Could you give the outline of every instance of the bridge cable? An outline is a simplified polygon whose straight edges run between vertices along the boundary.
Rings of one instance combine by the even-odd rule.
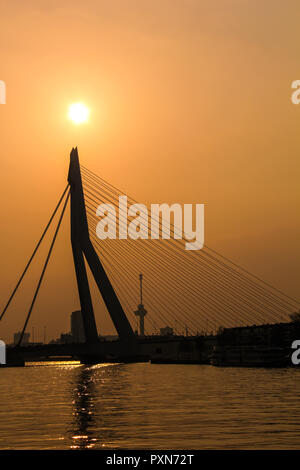
[[[31,263],[34,258],[37,251],[49,228],[56,213],[60,205],[69,186],[70,185],[67,185],[62,195],[59,200],[59,201],[48,222],[41,237],[38,242],[27,264],[10,296],[8,301],[3,310],[0,316],[0,320],[3,318],[10,304],[20,285]]]
[[[157,286],[156,289],[157,292],[160,286],[160,283],[165,284],[166,288],[166,292],[169,292],[172,296],[172,304],[176,303],[181,310],[183,316],[184,316],[183,307],[180,303],[175,301],[178,297],[182,302],[182,297],[180,297],[175,287],[166,283],[166,279],[159,279],[155,273],[155,269],[151,269],[150,278],[156,279],[159,282],[155,282]],[[153,254],[149,255],[147,253],[148,250],[144,249],[136,244],[134,250],[133,249],[130,244],[126,244],[126,253],[129,253],[128,250],[130,247],[130,250],[137,251],[135,250],[141,251],[143,258],[148,259],[153,268],[157,268],[153,262]],[[172,267],[174,270],[174,264],[171,263],[169,267],[166,265],[165,261],[160,258],[159,262],[164,264],[168,270],[168,277],[177,281],[180,279],[182,272],[178,272],[178,278],[172,274]],[[189,284],[184,285],[179,281],[182,286],[185,290],[185,292],[189,290],[192,295],[194,294],[202,296],[199,291],[193,290],[192,286],[188,285]],[[117,248],[116,244],[113,244],[114,250],[118,252],[117,259],[120,260],[120,254],[124,253],[124,251]],[[91,235],[95,240],[98,246],[100,245],[99,241],[93,233]],[[216,306],[207,304],[205,300],[206,305],[206,309],[212,310],[210,309]],[[189,309],[188,321],[193,322],[191,315],[191,311]],[[187,302],[191,300],[189,295],[189,297],[185,299],[185,307]],[[111,246],[110,251],[111,257],[115,258],[112,254],[113,249]],[[101,250],[104,249],[104,245],[102,241],[101,246]],[[195,310],[195,305],[191,305],[192,309]],[[220,311],[217,309],[217,315],[220,315]],[[165,306],[166,310],[170,307]],[[164,303],[162,299],[161,302]],[[223,306],[220,304],[221,308]],[[119,262],[116,263],[119,265]],[[176,315],[172,315],[176,317]],[[224,316],[223,319],[224,322]],[[123,264],[125,263],[120,263]],[[133,277],[134,279],[134,274]],[[224,310],[224,305],[223,308]],[[197,328],[198,330],[198,325]]]
[[[173,286],[168,284],[164,279],[160,280],[156,274],[154,269],[151,269],[150,279],[152,278],[156,281],[157,286],[156,291],[159,289],[160,283],[164,284],[166,288],[166,292],[171,293],[172,297],[173,304],[178,306],[181,310],[183,316],[185,316],[182,305],[180,305],[178,297],[179,294]],[[153,260],[153,255],[148,255],[147,250],[144,249],[136,244],[134,250],[140,251],[142,255],[150,264],[154,268],[156,267],[152,260]],[[180,277],[180,271],[178,274],[178,280],[173,274],[170,268],[174,268],[174,264],[170,263],[168,274],[169,278],[179,281]],[[201,293],[194,291],[190,285],[185,285],[181,283],[182,287],[187,291],[189,291],[193,294],[200,295],[201,298]],[[189,316],[186,316],[186,319],[193,323],[193,320],[191,316],[191,312],[189,310]],[[93,237],[97,244],[97,246],[100,246],[99,241],[94,234],[90,235]],[[206,308],[211,309],[215,305],[210,305],[202,299],[206,304]],[[122,255],[122,250],[119,250],[115,245],[113,249]],[[164,304],[164,307],[167,311],[169,308],[161,298],[161,303]],[[160,258],[160,263],[163,263],[168,270],[167,263]],[[128,254],[128,249],[133,249],[129,243],[126,247],[126,251]],[[112,249],[110,249],[110,256],[116,259],[112,254]],[[104,244],[101,242],[101,250],[104,249]],[[191,300],[189,298],[185,299],[187,304],[187,300]],[[217,314],[220,314],[219,310],[217,310]],[[198,330],[198,325],[194,323],[197,328]],[[170,315],[176,318],[176,315]],[[183,320],[179,320],[180,323]],[[134,280],[134,274],[133,277]],[[207,297],[207,295],[204,296]],[[182,300],[182,298],[179,299]],[[101,258],[101,253],[100,256]]]
[[[199,259],[194,259],[190,258],[189,261],[193,263],[193,259],[197,264],[197,261],[201,263],[200,258],[206,263],[210,265],[210,269],[212,269],[211,266],[213,266],[224,274],[228,275],[227,270],[236,278],[238,277],[240,284],[245,284],[245,282],[251,284],[251,290],[256,289],[257,292],[256,295],[267,297],[269,298],[268,303],[276,301],[279,304],[283,305],[283,301],[285,303],[284,308],[287,308],[287,304],[288,305],[292,306],[292,304],[286,300],[281,299],[277,294],[268,290],[249,278],[208,253],[204,250],[202,250],[202,253],[196,253],[192,252],[193,258],[197,257]],[[173,240],[168,240],[170,245],[171,249],[175,250],[181,249],[179,245],[183,242],[175,239]],[[117,199],[117,197],[112,195],[108,193],[103,189],[101,191],[110,196],[110,200],[113,199]],[[86,184],[92,191],[102,195],[101,193],[86,183]],[[163,223],[159,221],[163,234]],[[87,180],[94,186],[96,184],[89,179]],[[278,307],[273,304],[272,308],[276,307],[275,308],[280,311]],[[116,192],[110,189],[111,193],[115,193]],[[113,204],[118,205],[114,200]],[[248,285],[247,287],[248,291],[250,288]],[[207,261],[206,257],[210,258]],[[170,224],[175,228],[173,224]],[[210,261],[211,258],[214,261]],[[294,304],[292,308],[295,308]],[[173,231],[175,235],[175,231],[173,230]],[[223,269],[226,268],[226,271]]]
[[[117,260],[117,256],[115,257],[109,249],[105,248],[101,243],[101,252],[100,249],[100,245],[97,240],[95,235],[92,235],[96,243],[96,248],[100,258],[106,258],[103,252],[104,251],[108,257],[112,258],[115,262],[118,267],[125,275],[128,280],[130,276],[130,281],[134,284],[136,277],[133,271],[127,268]],[[162,315],[159,315],[158,309],[154,305],[148,298],[147,304],[152,305],[153,309],[156,313],[159,318],[168,324],[167,318]],[[177,316],[171,313],[170,312],[169,307],[164,302],[162,298],[160,303],[165,305],[164,309],[169,312],[170,317],[173,318]],[[132,302],[133,305],[136,305],[135,299]],[[121,283],[120,282],[116,285],[119,287]],[[119,250],[116,251],[120,253]],[[148,276],[150,280],[152,279]],[[146,300],[147,295],[145,295]],[[120,275],[117,276],[120,278]],[[130,311],[131,313],[131,308]]]
[[[215,275],[220,276],[220,273],[216,273],[218,272],[213,269],[216,267],[214,264],[211,266],[208,266],[210,271],[211,269],[214,273],[213,275],[211,272],[210,277],[212,276],[214,277],[217,276]],[[283,313],[279,307],[278,309],[278,306],[273,304],[273,301],[272,303],[272,307],[279,311],[281,313]],[[226,283],[231,283],[230,279],[226,277],[225,279]],[[209,261],[204,259],[203,261],[206,263],[212,264],[213,263]],[[91,197],[87,195],[88,199],[90,199],[95,203],[97,202],[91,198]],[[178,253],[175,253],[173,247],[172,252],[173,250],[173,255],[178,255]],[[239,299],[239,297],[235,291],[235,300],[238,296]],[[265,302],[271,304],[270,299],[269,301],[265,300]],[[244,299],[243,299],[246,304],[251,305]],[[260,300],[256,299],[256,303],[258,300],[258,304],[260,304]],[[224,288],[223,286],[219,285],[219,288]],[[249,296],[249,287],[247,288],[248,292],[247,292]],[[85,190],[89,193],[91,192],[89,190]],[[204,267],[206,266],[205,270],[207,267],[205,263]],[[258,306],[259,305],[256,305],[256,309]],[[251,294],[253,295],[253,291]],[[213,265],[214,267],[214,268],[212,268]],[[94,215],[93,215],[94,217],[96,216]],[[171,245],[170,248],[172,248]],[[200,263],[202,263],[201,260]],[[198,272],[197,274],[199,275]],[[286,311],[285,314],[286,316]],[[261,293],[260,295],[262,295]],[[194,274],[195,276],[195,273]],[[206,280],[207,282],[207,279]],[[227,293],[228,295],[228,292]],[[264,306],[265,308],[265,305]],[[285,307],[286,309],[286,306]]]
[[[89,199],[89,196],[88,197]],[[95,202],[95,201],[94,200],[94,202]],[[228,280],[227,279],[227,281],[228,281]]]
[[[232,265],[241,270],[245,273],[266,285],[266,286],[279,293],[286,298],[288,298],[298,305],[300,304],[300,302],[292,297],[286,294],[257,276],[246,270],[246,269],[227,258],[216,251],[204,245],[204,247],[208,249],[228,262]],[[89,176],[94,178],[100,180],[102,185],[106,186],[108,189],[116,194],[121,194],[121,191],[117,188],[109,183],[105,180],[94,173],[92,171],[81,165],[81,167]],[[231,267],[226,265],[227,269],[232,270],[241,277],[245,278],[249,282],[254,283],[246,275],[233,270],[234,269]],[[138,202],[133,199],[134,198],[129,197],[127,198],[130,199],[134,202]],[[193,253],[195,256],[199,255],[199,253]],[[219,260],[216,261],[221,264]],[[257,284],[256,287],[260,287]],[[209,256],[206,252],[205,254]]]
[[[16,346],[20,346],[29,320],[31,314],[42,282],[52,251],[59,231],[61,224],[70,195],[70,191],[68,191],[67,197],[66,197],[60,217],[50,246],[48,254],[46,258],[40,278],[38,282],[36,290],[26,318],[25,323],[23,328],[18,342]]]
[[[237,275],[240,283],[239,289],[245,282],[251,282],[251,287],[247,285],[247,287],[244,284],[243,290],[246,287],[247,292],[248,296],[249,294],[256,297],[256,301],[259,305],[262,302],[257,297],[267,297],[267,299],[264,299],[264,302],[269,304],[272,308],[277,310],[281,314],[283,313],[279,306],[280,303],[283,307],[282,300],[277,295],[268,291],[255,283],[246,277],[240,278],[240,274],[235,270],[229,266],[228,266],[208,253],[204,253],[210,258],[211,258],[219,264],[225,267],[227,272],[228,268],[231,274],[236,278],[231,280],[232,282],[237,282]],[[202,261],[198,260],[201,264],[205,261],[205,269],[207,268],[215,273],[214,275],[220,276],[219,272],[215,271],[216,267],[221,272],[223,276],[226,275],[225,282],[230,282],[231,284],[229,277],[228,279],[228,274],[222,267],[218,266],[212,261],[206,259],[201,254]],[[170,247],[173,252],[175,247],[174,245],[175,239],[174,242],[169,240]],[[285,301],[284,309],[286,309],[289,302]],[[85,184],[91,188],[93,192],[99,192],[90,187],[89,184]],[[255,293],[253,291],[254,288],[260,290]],[[275,298],[278,305],[274,304]],[[115,201],[113,201],[113,205],[117,205]],[[96,184],[89,180],[92,185]],[[87,188],[86,191],[92,194]],[[176,246],[177,250],[179,247],[177,244]],[[190,262],[193,262],[193,260],[189,259]],[[248,301],[245,301],[249,306]],[[287,314],[285,311],[284,313],[286,316]],[[194,261],[197,262],[196,259]]]

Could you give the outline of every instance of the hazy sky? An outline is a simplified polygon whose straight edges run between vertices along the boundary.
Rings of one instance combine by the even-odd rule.
[[[0,105],[1,181],[0,307],[4,304],[66,183],[70,147],[78,145],[82,163],[141,202],[205,203],[205,242],[295,297],[299,297],[299,203],[300,107],[291,103],[291,82],[300,78],[299,3],[295,0],[107,0],[64,1],[34,0],[0,0],[0,77],[7,85],[7,105]],[[40,330],[47,323],[49,338],[69,329],[69,313],[78,307],[66,219],[55,252],[31,324]],[[2,339],[11,340],[13,332],[21,328],[38,274],[38,268],[9,311],[0,331]],[[90,123],[75,127],[67,118],[68,105],[75,101],[84,101],[91,109]],[[109,321],[103,320],[104,332],[109,330]]]

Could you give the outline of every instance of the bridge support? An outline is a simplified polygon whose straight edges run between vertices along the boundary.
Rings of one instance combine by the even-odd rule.
[[[89,266],[106,306],[118,334],[121,342],[126,345],[127,352],[137,353],[138,347],[138,341],[125,314],[117,296],[90,240],[87,220],[85,206],[81,175],[77,147],[71,151],[68,180],[71,190],[71,237],[73,253],[83,321],[86,338],[86,342],[90,343],[94,343],[98,341],[98,336],[91,297],[84,258],[84,256]]]

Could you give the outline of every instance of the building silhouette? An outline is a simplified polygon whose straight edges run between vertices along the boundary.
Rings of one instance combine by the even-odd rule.
[[[30,333],[24,333],[23,339],[22,341],[22,345],[27,345],[29,342],[30,337]],[[14,345],[16,345],[18,344],[21,337],[21,332],[16,332],[18,333],[14,333]]]
[[[85,341],[84,327],[83,323],[82,314],[80,310],[78,310],[71,313],[71,334],[73,342],[80,343],[84,343]]]

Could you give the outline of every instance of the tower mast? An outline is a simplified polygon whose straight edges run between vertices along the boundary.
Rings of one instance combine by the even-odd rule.
[[[138,310],[137,310],[134,312],[137,317],[139,317],[140,335],[140,336],[144,336],[144,317],[146,316],[147,312],[148,311],[144,308],[143,301],[143,274],[141,274],[139,275],[140,285],[140,303],[138,306]]]

